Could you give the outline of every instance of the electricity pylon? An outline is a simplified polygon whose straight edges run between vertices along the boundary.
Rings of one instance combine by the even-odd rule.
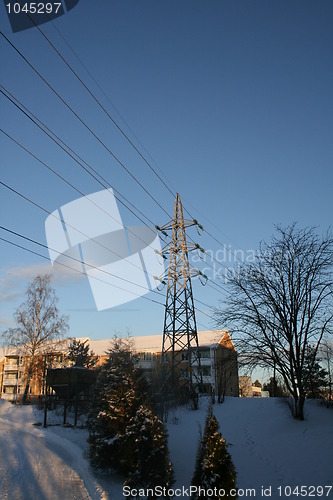
[[[169,254],[169,262],[162,350],[161,361],[161,378],[160,391],[164,393],[174,393],[176,386],[185,388],[193,395],[202,385],[202,377],[194,302],[192,288],[191,277],[198,276],[206,278],[200,271],[190,268],[188,252],[195,249],[204,250],[197,244],[188,244],[186,238],[186,228],[192,226],[198,226],[203,229],[196,220],[188,221],[184,220],[182,204],[178,193],[175,200],[173,221],[161,227],[156,227],[166,236],[168,231],[172,231],[171,243],[163,250],[163,254]]]

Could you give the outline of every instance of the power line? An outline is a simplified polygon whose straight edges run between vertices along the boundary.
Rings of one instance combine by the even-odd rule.
[[[58,97],[74,114],[88,129],[106,148],[107,149],[109,149],[105,145],[96,135],[75,112],[68,104],[55,90],[34,67],[25,57],[8,39],[3,33],[1,33],[3,36],[8,42],[19,54],[27,63],[36,73]],[[162,208],[165,213],[167,213],[165,209],[157,202],[158,205]],[[219,244],[222,244],[216,238],[211,235]],[[128,171],[128,169],[120,162],[121,165],[124,166],[125,170]],[[141,186],[147,192],[147,191],[142,185],[139,181],[138,181]],[[54,49],[55,50],[58,52],[51,42],[50,42]],[[112,153],[113,152],[109,150],[109,152],[113,155],[111,156],[116,156]],[[81,81],[77,74],[74,72],[75,74],[79,79]],[[154,199],[155,202],[156,200],[149,194],[151,193],[147,193]],[[4,95],[8,98],[8,97],[5,93]],[[27,115],[30,119],[32,119],[31,117]],[[165,181],[162,181],[164,185],[167,185],[163,182]],[[58,54],[62,57],[60,53]],[[137,180],[135,176],[134,176],[136,180]],[[171,189],[170,192],[172,193]],[[99,102],[98,99],[97,102]],[[82,83],[85,85],[83,82]]]
[[[95,280],[106,284],[114,288],[120,289],[130,293],[138,297],[156,304],[162,305],[165,308],[165,304],[154,299],[136,294],[135,292],[129,292],[129,290],[125,289],[96,277],[91,277]],[[49,258],[35,251],[23,246],[6,239],[7,238],[0,237],[0,241],[5,242],[15,247],[42,258],[49,262]],[[87,273],[62,263],[57,264],[61,266],[71,270],[88,277]],[[207,315],[211,319],[211,317],[199,309],[196,310],[201,313]],[[201,324],[202,328],[207,328],[207,327]]]
[[[72,67],[43,31],[27,13],[28,16],[35,25],[43,37],[57,54],[72,73],[83,86],[89,94],[117,128],[129,143],[158,178],[170,193],[175,196],[174,192],[170,188],[155,170],[151,164],[142,154],[133,142],[106,109],[78,74]],[[98,84],[98,83],[66,39],[56,27],[53,23],[52,23],[57,32],[63,39],[88,73],[106,97],[108,98]],[[20,55],[29,65],[57,95],[61,99],[61,97],[48,83],[34,67],[7,38],[3,33],[1,33],[7,41]],[[216,237],[206,230],[206,234],[209,236],[220,245],[225,246]],[[229,249],[228,252],[232,254],[238,260],[242,262],[235,253]],[[184,210],[192,217],[189,211],[184,206]],[[63,100],[66,106],[70,108],[72,112],[76,113],[69,107],[67,103]],[[139,183],[146,193],[150,195],[144,187]],[[160,205],[159,205],[165,213],[166,212],[164,208]],[[126,168],[123,164],[122,166],[126,169]],[[79,119],[81,118],[76,115]],[[112,103],[110,104],[114,107]],[[129,172],[130,175],[133,175]]]
[[[107,284],[111,286],[136,296],[144,298],[163,305],[165,305],[157,301],[142,296],[134,292],[129,290],[110,283],[94,276],[90,276],[85,272],[59,262],[56,265],[60,265],[74,271],[76,271],[86,276],[90,279],[92,278]],[[157,291],[149,289],[143,286],[121,277],[115,275],[105,270],[100,269],[97,267],[75,258],[67,255],[66,257],[79,263],[85,266],[87,266],[93,269],[96,269],[106,274],[139,287],[157,293],[158,295],[162,295]],[[39,246],[46,249],[57,251],[39,242],[7,228],[0,226],[0,230],[1,229],[16,236]],[[45,259],[49,261],[49,258],[39,253],[22,246],[9,241],[1,237],[0,240],[4,241],[25,250]]]
[[[124,117],[122,115],[93,75],[78,54],[73,48],[69,41],[66,38],[53,21],[51,21],[52,26],[68,47],[77,59],[89,76],[93,81],[97,87],[104,97],[109,103],[114,110],[134,137],[141,147],[147,154],[155,165],[155,166],[164,177],[172,188],[173,192],[167,185],[166,187],[175,198],[176,188],[172,184],[166,175],[161,169],[150,153],[138,137]]]
[[[105,108],[68,62],[60,52],[50,40],[39,26],[35,23],[34,23],[37,28],[41,34],[65,64],[87,91],[112,122],[126,139],[144,161],[158,178],[174,198],[175,194],[160,176],[153,167],[150,163],[142,154],[131,140]],[[99,85],[95,78],[91,74],[87,68],[79,57],[66,39],[56,27],[53,22],[52,24],[58,33],[60,35],[71,50],[91,77],[102,92],[107,97],[103,90]],[[216,241],[219,244],[223,246],[221,242],[210,233],[206,230],[206,234]],[[231,250],[227,250],[232,254],[236,257],[235,258],[241,261]],[[188,214],[192,218],[193,218],[189,211],[184,207],[184,209]],[[127,123],[125,124],[130,128]]]
[[[151,194],[142,184],[104,143],[80,117],[73,109],[47,81],[28,60],[9,40],[1,31],[2,35],[6,40],[23,59],[44,82],[57,96],[76,117],[82,123],[113,157],[155,202],[168,216],[167,212],[164,208]],[[135,150],[151,169],[167,189],[170,193],[174,195],[174,193],[146,159],[113,118],[75,71],[41,29],[37,26],[38,29],[42,35],[76,77],[89,93],[114,124],[128,141]],[[205,233],[220,245],[224,247],[224,244],[208,231]],[[229,249],[228,252],[232,254],[238,260],[242,262],[236,254]],[[191,214],[184,206],[184,210],[193,218]]]
[[[103,111],[108,117],[124,137],[139,155],[141,158],[162,183],[171,194],[172,196],[176,196],[175,195],[149,162],[142,154],[140,151],[123,130],[110,114],[107,110],[81,78],[55,46],[46,35],[40,27],[40,26],[35,23],[32,18],[28,14],[28,16],[34,23],[36,27],[41,34],[57,54],[72,73],[83,86],[85,89]]]
[[[156,172],[155,170],[141,153],[135,145],[129,138],[127,135],[115,121],[112,117],[79,76],[67,62],[61,54],[47,37],[37,25],[37,27],[44,37],[61,58],[68,67],[89,93],[118,129],[135,150],[151,169],[171,194],[174,195],[174,194],[167,184],[161,178]],[[56,94],[64,103],[75,115],[102,144],[108,149],[83,121],[80,118],[65,101],[62,100],[61,96],[57,93],[31,64],[27,60],[9,40],[1,33],[4,37],[29,65],[43,80]],[[149,193],[142,185],[133,174],[131,174],[123,164],[114,155],[109,149],[110,154],[111,154],[139,184],[146,192],[148,195]],[[12,138],[10,137],[13,140],[36,159],[39,161],[42,161],[40,160],[25,148]],[[68,184],[82,194],[79,190],[77,190],[74,186],[61,176],[54,171],[54,173],[64,180]],[[207,231],[206,230],[206,234],[213,238],[217,243],[223,246],[221,242]],[[157,203],[164,212],[167,213],[163,207],[157,202]],[[145,216],[144,216],[152,225],[153,223]],[[220,264],[218,261],[211,256],[211,259],[214,260]],[[215,284],[224,291],[225,291],[220,285]],[[192,215],[185,209],[190,216]],[[222,264],[225,269],[227,267]],[[151,198],[155,201],[156,202],[155,198]],[[208,306],[202,302],[203,305]],[[234,256],[239,260],[237,256]],[[65,40],[67,44],[69,43]],[[229,250],[230,254],[232,252]],[[95,82],[97,84],[96,79]],[[4,133],[8,136],[8,134]]]
[[[61,217],[59,217],[53,213],[52,213],[43,207],[24,195],[0,180],[0,184],[20,197],[31,204],[58,220],[67,226],[73,229],[82,235],[89,239],[89,235],[87,235],[73,226],[64,221]],[[123,256],[115,252],[108,247],[105,246],[99,242],[94,240],[95,243],[103,248],[121,259],[123,258]],[[132,266],[137,268],[142,271],[142,268],[131,261],[128,261]],[[155,277],[145,270],[144,272],[153,278]],[[120,276],[119,279],[123,279]]]
[[[137,178],[113,152],[100,138],[74,110],[67,102],[42,75],[14,44],[5,36],[3,32],[0,33],[7,42],[19,55],[39,77],[47,86],[52,91],[80,122],[93,136],[116,161],[145,192],[162,210],[168,216],[169,216],[168,212],[164,208],[156,199],[143,185]]]
[[[30,111],[28,110],[26,111],[20,107],[21,106],[12,100],[14,99],[19,102],[15,97],[13,99],[2,90],[1,89],[5,89],[6,92],[8,92],[1,84],[0,87],[0,92],[31,121],[46,135],[56,144],[89,175],[103,187],[106,189],[109,187],[120,196],[125,199],[127,203],[133,207],[141,214],[153,225],[155,224],[136,207],[128,200],[106,180],[92,167],[88,163],[83,160],[83,161],[89,168],[87,168],[68,151],[67,151],[65,147],[52,137],[53,132],[49,133],[45,130],[42,127],[36,120],[29,115]],[[145,225],[149,227],[127,204],[118,197],[114,195],[117,200],[139,220]],[[61,139],[59,139],[63,144],[70,149]],[[99,178],[98,180],[97,174],[105,183],[105,185]],[[80,158],[73,150],[71,150],[74,154]],[[91,173],[89,169],[93,171]]]
[[[80,194],[84,197],[84,193],[82,192],[71,183],[67,181],[64,177],[59,174],[47,164],[42,160],[26,148],[9,134],[0,128],[0,131],[26,152],[39,162],[54,174]],[[0,184],[13,192],[49,215],[54,215],[46,209],[13,188],[4,183],[0,181]],[[116,220],[113,216],[100,207],[89,198],[88,199],[91,203],[96,206],[113,219]],[[208,284],[214,291],[221,293],[219,289],[218,291],[212,284],[209,279]],[[100,244],[104,248],[119,257],[122,257],[108,248]],[[222,286],[217,283],[213,283],[225,293],[226,291]],[[88,236],[83,233],[75,228],[72,228],[86,236]],[[215,268],[208,263],[206,264],[213,269]],[[131,233],[130,229],[127,230]],[[194,269],[194,266],[190,266]],[[60,220],[58,217],[54,216]],[[137,236],[134,232],[133,234]],[[145,243],[142,239],[141,241]],[[134,263],[131,264],[134,265]]]
[[[6,135],[10,139],[30,155],[43,165],[49,170],[82,195],[85,195],[81,191],[76,188],[73,184],[68,182],[64,177],[59,174],[47,164],[20,143],[9,134],[2,129],[0,131]],[[14,104],[44,132],[46,133],[39,125],[35,120],[30,117],[27,113],[31,113],[31,111],[27,108],[20,102],[1,85],[0,86],[0,92],[6,97]],[[224,291],[226,291],[219,283],[215,283],[217,287]],[[99,182],[104,188],[108,187],[102,183],[94,176],[92,177]],[[9,98],[1,89],[2,88],[13,98]],[[24,107],[22,111],[19,106],[19,105],[15,103],[12,99],[16,101],[19,102],[20,106]],[[78,162],[81,167],[86,171],[87,171],[85,167],[79,162]],[[69,156],[77,162],[76,158],[71,155]],[[213,287],[209,282],[209,286],[213,288],[216,292],[217,290]],[[190,237],[188,238],[194,243],[196,242]],[[53,140],[55,139],[47,133],[48,136]],[[214,269],[209,263],[205,263],[210,267]],[[35,119],[41,121],[34,115],[33,115]],[[138,219],[143,223],[145,222],[140,218]],[[220,264],[217,260],[212,257],[211,258]],[[111,214],[107,214],[112,218],[114,218]],[[67,146],[60,138],[59,140]],[[53,134],[53,133],[49,128],[48,130]],[[72,150],[74,154],[78,154]],[[92,170],[92,168],[88,163],[88,165]],[[222,264],[226,269],[228,268]],[[150,220],[151,224],[154,223]],[[206,251],[204,255],[207,255]],[[89,171],[87,172],[92,175]],[[120,201],[119,198],[115,197]],[[96,205],[93,201],[92,203]],[[138,237],[134,232],[136,237]],[[61,147],[57,142],[56,143]],[[126,208],[128,208],[126,204]],[[45,212],[49,213],[48,211]]]
[[[64,177],[57,173],[57,172],[26,148],[9,134],[2,129],[0,129],[1,132],[3,133],[15,143],[34,158],[52,172],[78,192],[82,195],[85,195],[81,191],[76,188],[73,184],[68,182]],[[36,206],[44,211],[50,215],[50,212],[37,204],[12,188],[11,188],[3,183],[2,184],[6,187]],[[219,292],[209,281],[208,285],[215,291]],[[226,290],[217,283],[216,282],[216,286],[225,292]],[[213,269],[213,267],[207,263],[207,265]],[[110,214],[107,215],[114,219]],[[95,205],[95,202],[90,201]],[[13,96],[14,100],[16,98]],[[194,242],[191,237],[192,242]],[[0,87],[4,88],[1,85]],[[2,92],[0,88],[0,92]],[[102,184],[104,188],[104,185]]]
[[[0,128],[0,131],[26,152],[30,155],[55,175],[72,188],[77,192],[83,196],[85,196],[85,194],[52,168],[46,163],[29,150],[15,139],[9,134]],[[108,216],[117,222],[120,222],[116,218],[93,201],[90,197],[85,197],[88,201],[98,208]],[[134,232],[129,228],[126,230],[139,240],[145,244],[147,243]],[[22,195],[20,195],[32,203],[34,203]],[[10,189],[15,192],[15,190],[6,186]],[[119,223],[122,229],[124,227]],[[50,213],[46,210],[43,210],[48,213]],[[116,200],[118,198],[115,196]]]

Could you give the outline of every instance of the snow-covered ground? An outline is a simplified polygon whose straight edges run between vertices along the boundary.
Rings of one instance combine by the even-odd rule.
[[[227,442],[237,471],[237,486],[243,490],[250,489],[254,489],[257,497],[262,497],[262,485],[269,494],[267,488],[271,488],[271,498],[297,498],[297,495],[290,495],[289,486],[294,492],[297,486],[301,494],[301,486],[333,486],[333,409],[328,409],[313,401],[307,401],[305,409],[306,420],[302,422],[296,421],[291,417],[290,409],[283,400],[272,398],[227,398],[222,405],[214,405],[213,410],[220,425],[220,431]],[[169,433],[169,445],[177,479],[177,486],[189,485],[194,468],[199,425],[203,431],[208,403],[197,412],[178,412],[175,420],[179,419],[179,423],[172,423],[172,416],[168,425]],[[313,492],[313,488],[303,488],[303,496],[318,497],[333,498],[333,487],[328,497],[326,497],[327,488],[323,495],[317,495],[321,490]]]
[[[305,422],[296,422],[291,418],[289,408],[278,399],[251,399],[227,398],[223,405],[214,405],[214,413],[219,421],[222,433],[228,443],[238,475],[237,485],[244,491],[243,498],[251,496],[245,489],[252,489],[252,497],[263,498],[262,487],[270,498],[296,498],[297,494],[289,494],[298,486],[299,496],[333,498],[333,491],[327,496],[328,489],[316,490],[309,487],[329,486],[333,484],[333,410],[329,410],[315,402],[307,402]],[[87,431],[79,428],[51,426],[46,429],[35,424],[42,424],[43,413],[30,406],[14,406],[0,399],[0,500],[41,500],[102,499],[119,500],[123,498],[121,481],[115,477],[111,478],[95,475],[89,466],[88,455]],[[176,477],[174,489],[189,488],[194,466],[200,426],[203,431],[208,405],[207,400],[202,400],[200,409],[196,411],[181,409],[170,413],[168,422],[169,446]],[[61,417],[50,413],[49,422],[61,421]],[[278,491],[281,486],[281,497]]]

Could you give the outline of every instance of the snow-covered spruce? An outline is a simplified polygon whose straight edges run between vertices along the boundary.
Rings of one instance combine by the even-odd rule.
[[[218,491],[223,489],[228,497],[231,490],[236,489],[236,472],[230,455],[228,451],[226,442],[219,431],[219,425],[210,407],[206,421],[204,435],[200,439],[197,454],[194,474],[191,482],[193,486],[201,487],[206,490],[211,489]],[[197,500],[198,496],[194,495],[192,500]],[[210,498],[220,498],[218,494]]]
[[[135,367],[133,356],[128,342],[120,339],[115,339],[109,352],[107,362],[101,367],[98,375],[96,388],[88,419],[90,450],[91,461],[97,467],[112,469],[122,474],[127,485],[138,487],[169,486],[172,481],[172,470],[163,423],[158,419],[149,406],[149,399],[146,392],[147,382],[143,377],[141,369]]]
[[[130,453],[127,458],[130,469],[128,477],[124,484],[130,487],[139,489],[143,487],[152,489],[157,486],[169,488],[173,481],[173,477],[172,466],[169,457],[166,435],[163,424],[151,410],[142,404],[136,414],[130,421],[126,431],[126,435],[121,438],[124,440],[126,450]]]

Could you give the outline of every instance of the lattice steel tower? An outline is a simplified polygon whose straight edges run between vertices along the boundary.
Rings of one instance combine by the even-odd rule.
[[[167,235],[166,231],[172,231],[171,243],[163,250],[163,254],[169,254],[169,262],[165,313],[161,362],[161,391],[165,393],[174,391],[176,383],[194,393],[202,383],[202,377],[195,312],[192,289],[191,276],[204,276],[200,271],[190,268],[188,252],[195,249],[203,251],[198,244],[187,244],[185,228],[195,225],[201,227],[196,220],[188,221],[184,220],[182,204],[178,193],[175,200],[173,221],[158,229]]]

